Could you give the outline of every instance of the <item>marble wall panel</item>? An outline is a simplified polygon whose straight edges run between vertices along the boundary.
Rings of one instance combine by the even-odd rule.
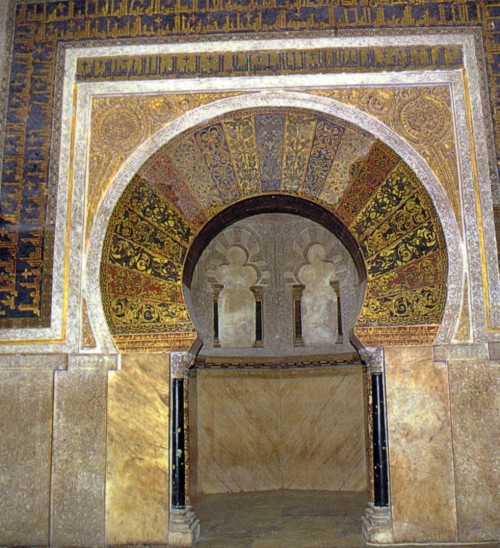
[[[51,546],[102,546],[104,542],[104,517],[106,438],[106,399],[107,371],[104,363],[103,367],[55,372],[53,445],[52,462],[52,504],[50,542]]]
[[[500,388],[499,365],[471,360],[450,362],[450,387],[457,497],[458,536],[461,542],[474,542],[500,539],[500,530],[498,492],[498,464],[500,457],[498,434],[500,430],[499,401]]]
[[[366,445],[365,435],[362,367],[339,367],[331,370],[310,370],[289,372],[281,381],[282,451],[283,489],[302,489],[362,491],[367,490]]]
[[[200,371],[198,373],[198,416],[191,419],[192,428],[197,421],[198,437],[198,491],[202,493],[215,493],[280,489],[282,484],[282,475],[280,463],[280,403],[278,391],[279,387],[278,381],[279,372],[265,371]]]
[[[0,545],[47,545],[49,538],[50,479],[52,416],[53,372],[49,370],[34,370],[30,371],[0,371]]]
[[[131,354],[122,356],[121,370],[109,372],[108,393],[108,437],[106,499],[106,544],[167,543],[168,524],[169,406],[169,380],[168,359],[165,354]]]
[[[450,409],[447,367],[442,363],[433,363],[432,347],[392,347],[386,349],[386,387],[390,464],[390,478],[394,542],[444,541],[456,541],[456,511]]]
[[[194,492],[211,493],[284,489],[363,490],[367,487],[362,369],[348,366],[321,370],[198,370],[197,391],[191,387],[190,393],[196,392],[196,416],[191,406],[191,444],[197,448],[191,453],[192,473]]]

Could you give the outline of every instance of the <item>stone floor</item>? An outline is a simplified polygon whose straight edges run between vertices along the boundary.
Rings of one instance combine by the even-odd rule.
[[[290,491],[289,490],[248,493],[199,495],[192,499],[193,508],[201,522],[201,536],[196,548],[311,548],[315,547],[338,548],[361,547],[366,546],[362,539],[360,518],[364,511],[367,500],[367,493],[361,492]],[[466,548],[499,546],[496,542],[489,544],[468,544]],[[449,544],[432,546],[454,546]]]
[[[366,492],[279,491],[229,494],[199,495],[192,500],[194,509],[201,522],[201,538],[195,546],[205,548],[247,548],[354,547],[365,546],[362,540],[360,518],[363,513],[367,500]]]

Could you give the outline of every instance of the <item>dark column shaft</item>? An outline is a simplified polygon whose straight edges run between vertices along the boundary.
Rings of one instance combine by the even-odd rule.
[[[338,341],[336,342],[343,342],[343,338],[342,319],[341,300],[340,297],[340,290],[339,288],[337,295],[337,311],[338,333]]]
[[[373,454],[374,476],[374,505],[380,507],[387,507],[389,503],[388,480],[387,440],[385,412],[385,401],[383,373],[373,373],[372,379],[373,427]]]
[[[185,490],[185,458],[184,435],[184,402],[183,379],[179,378],[174,378],[172,387],[173,391],[173,404],[171,426],[172,460],[172,506],[175,508],[185,508],[186,503]]]
[[[218,301],[214,299],[213,306],[213,323],[214,341],[218,342],[219,338],[219,326]]]
[[[256,342],[262,342],[263,340],[262,317],[262,301],[258,300],[257,300],[255,304],[256,306],[256,317],[255,332],[255,336]]]

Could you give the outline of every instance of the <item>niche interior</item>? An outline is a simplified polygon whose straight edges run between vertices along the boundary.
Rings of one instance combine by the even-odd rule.
[[[365,386],[361,362],[349,339],[362,305],[364,293],[364,276],[344,243],[329,230],[313,220],[294,214],[272,212],[246,217],[223,229],[206,246],[195,266],[189,291],[190,315],[203,345],[190,372],[189,385],[190,486],[193,500],[206,494],[287,489],[345,491],[367,491]]]

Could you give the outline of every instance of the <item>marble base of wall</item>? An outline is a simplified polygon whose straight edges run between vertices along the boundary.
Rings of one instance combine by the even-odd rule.
[[[169,388],[168,356],[159,354],[122,356],[121,370],[114,370],[117,361],[114,357],[99,355],[60,355],[57,364],[63,368],[54,370],[54,361],[39,357],[24,356],[21,366],[17,355],[7,370],[0,367],[0,546],[98,546],[124,544],[166,544],[168,538]]]
[[[385,349],[386,390],[390,468],[390,481],[394,542],[457,542],[456,502],[448,372],[446,364],[442,362],[434,363],[432,347],[391,347]]]
[[[169,464],[168,434],[169,430],[169,379],[168,356],[164,354],[131,354],[122,356],[121,370],[109,372],[108,393],[108,436],[106,494],[106,542],[111,545],[148,543],[155,544],[165,544],[168,536],[169,480],[168,476]]]
[[[500,427],[499,401],[500,389],[500,368],[498,363],[466,359],[462,361],[449,361],[455,473],[457,495],[458,541],[465,542],[491,541],[500,539],[500,530],[498,488],[498,460],[500,456],[498,438]]]
[[[14,545],[47,545],[49,537],[51,454],[51,442],[53,422],[53,372],[49,370],[23,371],[0,371],[0,544],[9,546]]]
[[[197,518],[188,510],[169,516],[169,385],[168,356],[161,354],[122,355],[119,371],[107,356],[61,356],[54,371],[54,362],[23,356],[22,365],[17,356],[6,370],[0,366],[0,546],[58,546],[149,545],[192,546],[198,534]],[[499,360],[474,359],[456,349],[440,355],[440,362],[431,348],[386,348],[386,384],[388,415],[392,530],[385,512],[369,506],[362,522],[366,540],[373,544],[424,542],[445,543],[495,543],[499,538],[497,485]],[[280,488],[301,489],[310,484],[315,489],[366,489],[364,441],[364,402],[360,367],[346,366],[323,370],[200,371],[196,383],[189,382],[191,412],[198,416],[198,446],[192,445],[191,462],[206,459],[196,491]]]
[[[100,546],[104,544],[105,536],[104,510],[105,506],[106,450],[106,403],[107,363],[96,360],[90,368],[79,368],[79,364],[72,368],[71,362],[68,371],[57,371],[55,375],[54,398],[54,415],[51,486],[51,517],[50,546]]]
[[[367,489],[365,426],[365,413],[362,372],[361,366],[343,366],[322,369],[296,370],[199,370],[194,391],[190,386],[191,461],[194,493],[212,493],[288,489],[300,489],[362,491]]]

